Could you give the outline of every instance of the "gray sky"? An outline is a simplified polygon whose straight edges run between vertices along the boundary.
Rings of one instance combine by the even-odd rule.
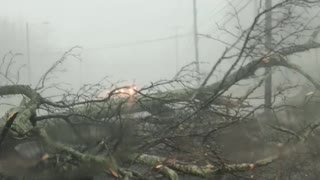
[[[139,84],[143,84],[165,78],[171,78],[180,67],[193,61],[192,16],[192,0],[64,0],[2,0],[1,15],[13,20],[18,19],[29,22],[31,55],[32,62],[44,68],[33,68],[33,80],[41,75],[45,69],[51,65],[63,52],[73,46],[78,45],[84,48],[82,52],[83,61],[80,66],[78,61],[67,62],[68,72],[65,77],[70,77],[73,84],[94,83],[104,76],[111,76],[113,80],[126,80],[130,82],[134,80]],[[198,18],[199,32],[205,34],[214,34],[216,30],[215,22],[222,23],[229,18],[225,17],[231,9],[227,0],[198,0]],[[223,47],[218,43],[211,40],[201,39],[200,44],[201,49],[200,53],[201,61],[213,63],[212,59],[219,56]],[[240,0],[231,0],[232,4],[237,7],[244,5],[246,1]],[[49,43],[50,49],[43,50],[40,44]],[[48,33],[48,38],[39,38],[38,34]],[[178,40],[174,37],[178,31],[181,36]],[[41,24],[48,21],[50,24]],[[167,40],[159,40],[163,38]]]

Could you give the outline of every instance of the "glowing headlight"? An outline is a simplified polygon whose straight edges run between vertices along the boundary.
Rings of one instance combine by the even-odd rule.
[[[137,90],[136,86],[130,86],[126,87],[120,88],[114,91],[110,91],[108,90],[103,92],[98,95],[98,97],[106,98],[105,97],[105,96],[109,96],[110,94],[111,93],[116,94],[120,96],[129,96],[127,95],[131,96],[135,95]]]

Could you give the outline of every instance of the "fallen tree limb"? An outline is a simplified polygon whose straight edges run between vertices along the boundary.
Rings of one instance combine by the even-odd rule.
[[[58,142],[54,142],[48,135],[44,129],[40,128],[38,132],[44,144],[59,152],[65,152],[71,155],[77,159],[81,162],[91,164],[100,165],[101,170],[106,170],[110,174],[114,174],[114,173],[118,174],[118,170],[119,168],[116,162],[116,161],[112,155],[102,156],[86,154],[87,153],[82,153],[64,144]]]
[[[211,176],[215,174],[221,174],[241,172],[251,170],[258,167],[262,167],[268,165],[273,162],[277,160],[278,160],[279,156],[278,155],[259,160],[255,162],[251,163],[228,164],[226,164],[221,167],[209,164],[205,166],[201,166],[189,164],[187,163],[172,159],[168,160],[167,158],[156,156],[144,154],[137,154],[132,156],[131,155],[130,159],[139,163],[154,167],[161,165],[174,169],[183,173],[189,174],[191,175],[203,177],[207,177]]]

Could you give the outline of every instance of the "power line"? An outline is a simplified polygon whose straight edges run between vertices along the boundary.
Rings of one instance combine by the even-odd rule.
[[[219,24],[220,22],[224,23],[222,24],[225,25],[227,24],[237,16],[233,16],[227,19],[226,18],[228,17],[226,16],[223,17],[215,23]],[[245,4],[246,5],[242,6],[238,11],[237,9],[237,13],[241,13],[250,3],[251,1],[252,3],[252,0],[248,0]],[[238,1],[241,2],[236,5],[237,6],[239,6],[242,1]],[[221,9],[225,9],[229,4],[228,4],[223,8]],[[221,21],[225,20],[224,22]],[[215,30],[217,30],[216,28],[218,27],[216,27]]]
[[[228,7],[228,4],[225,4],[221,9],[215,8],[212,10],[211,11],[208,16],[210,17],[201,18],[198,23],[198,27],[200,28],[201,27],[213,18],[211,17],[215,15],[218,13],[219,13],[227,7]],[[192,30],[192,25],[191,28]],[[224,0],[223,2],[225,2]]]
[[[200,23],[199,21],[199,27],[205,23],[203,22],[207,22],[211,20],[216,14],[220,13],[224,10],[229,6],[229,3],[227,3],[225,2],[227,1],[222,1],[227,4],[225,4],[222,8],[219,8],[221,9],[216,8],[213,10],[211,12],[209,16],[210,17],[208,17],[205,19],[209,18],[209,20],[203,21],[203,18]],[[235,0],[231,0],[233,1]]]
[[[223,10],[229,5],[227,4],[226,4],[220,9],[216,8],[212,10],[211,11],[209,15],[209,19],[213,18],[211,17],[215,15],[216,15],[216,14],[221,12]],[[201,24],[205,21],[202,21],[203,20],[202,18],[201,22],[198,23]],[[222,1],[225,2],[227,1]]]
[[[252,1],[253,0],[248,0],[244,6],[242,6],[238,11],[237,9],[237,13],[241,13]],[[225,24],[227,23],[236,17],[236,15],[235,15],[231,17],[223,24]],[[239,2],[238,6],[240,4]],[[243,2],[242,0],[241,2]]]
[[[189,33],[179,34],[157,38],[144,40],[129,42],[124,43],[106,44],[99,47],[92,47],[82,49],[85,50],[89,50],[106,49],[115,49],[129,47],[138,46],[146,44],[156,43],[158,42],[170,40],[178,38],[187,37],[192,35],[192,33],[190,31]],[[67,48],[51,48],[51,50],[53,50],[57,53],[61,53],[66,51],[67,50],[71,48],[69,47]]]
[[[164,41],[170,40],[183,37],[191,36],[193,34],[191,33],[184,33],[186,34],[174,35],[163,37],[157,38],[145,40],[131,42],[125,43],[114,44],[104,45],[100,47],[90,48],[85,48],[85,50],[105,49],[112,49],[128,47],[138,46],[146,44],[155,43],[159,42]]]
[[[224,5],[225,6],[220,9],[216,8],[214,8],[213,11],[212,9],[210,14],[212,15],[208,15],[210,16],[209,18],[211,21],[211,17],[216,14],[219,13],[227,7],[228,7],[228,3]],[[202,25],[206,22],[208,22],[208,17],[204,18],[202,18],[198,21],[197,25],[198,23],[198,27],[202,27]],[[192,26],[194,25],[190,25],[190,27],[185,29],[193,29],[191,30],[190,31],[190,35],[192,32],[194,27]],[[220,3],[224,2],[226,1],[223,1]],[[235,0],[230,0],[233,1]],[[211,14],[212,12],[213,14]]]
[[[86,48],[83,50],[88,50],[105,49],[113,49],[129,47],[138,46],[146,44],[155,43],[163,41],[165,41],[178,38],[187,37],[192,35],[192,32],[188,32],[183,34],[173,35],[157,38],[144,40],[129,42],[123,43],[119,43],[103,45],[100,47],[92,47]],[[228,7],[229,4],[228,3],[225,5],[220,9],[216,11],[215,10],[213,15],[214,15],[221,12],[223,10]],[[247,1],[247,4],[238,11],[240,12],[249,4]],[[234,17],[234,16],[230,18],[224,23],[227,23],[233,19]],[[56,48],[59,49],[70,49],[68,48]],[[225,17],[219,20],[220,21],[226,18]],[[251,0],[250,0],[248,1],[253,1]],[[239,2],[244,2],[242,1],[241,1]]]
[[[218,11],[212,14],[211,16],[213,16],[221,12],[223,11],[221,10],[224,10],[228,7],[231,2],[229,1],[230,2],[226,1],[225,0],[226,4],[222,7],[224,8],[222,8]],[[242,2],[242,1],[243,0],[239,1]],[[233,1],[234,1],[235,0],[233,0]]]

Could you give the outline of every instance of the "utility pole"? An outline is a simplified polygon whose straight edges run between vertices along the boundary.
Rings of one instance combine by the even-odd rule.
[[[175,39],[175,52],[176,68],[176,73],[178,73],[179,69],[179,30],[178,25],[175,29],[175,34],[176,32]]]
[[[26,38],[27,54],[27,61],[28,77],[28,82],[30,86],[31,84],[31,67],[30,52],[30,44],[29,29],[29,25],[27,21],[26,26]]]
[[[26,22],[26,43],[27,63],[28,77],[28,81],[29,85],[32,85],[32,67],[31,60],[30,55],[31,57],[30,44],[30,24],[32,28],[32,23]],[[44,22],[40,23],[46,25],[47,25],[50,23],[46,21]],[[48,45],[48,38],[47,36],[47,42],[46,42]],[[48,29],[47,30],[48,32]]]
[[[266,77],[267,75],[265,82],[265,112],[268,114],[266,115],[270,115],[270,110],[272,103],[272,75],[271,70],[272,72],[272,68],[268,63],[265,69]],[[272,48],[272,31],[271,33],[272,25],[272,13],[271,11],[267,11],[265,17],[265,47],[267,51],[268,55],[271,52]],[[266,10],[271,8],[272,6],[272,0],[265,0],[265,8]]]
[[[83,84],[83,64],[81,63],[83,63],[81,59],[79,62],[79,88],[81,88]]]
[[[199,60],[199,56],[198,39],[198,35],[197,18],[197,4],[196,0],[193,0],[193,18],[194,34],[194,49],[195,55],[196,69],[198,85],[200,85],[200,73]]]

